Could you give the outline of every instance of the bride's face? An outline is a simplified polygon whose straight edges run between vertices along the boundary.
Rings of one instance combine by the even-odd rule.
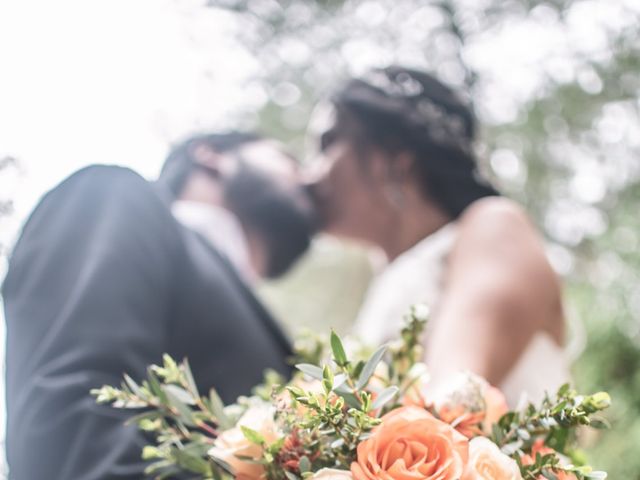
[[[310,189],[320,215],[323,230],[332,234],[378,244],[381,236],[389,226],[389,216],[395,214],[391,210],[383,192],[388,161],[383,153],[370,147],[365,148],[342,136],[335,130],[329,129],[323,135],[321,153],[312,166],[316,169],[313,182]]]

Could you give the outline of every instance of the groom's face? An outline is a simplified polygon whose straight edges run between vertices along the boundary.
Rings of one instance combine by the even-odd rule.
[[[233,163],[232,171],[225,176],[223,185],[225,202],[247,230],[260,239],[266,253],[266,277],[276,277],[285,272],[308,247],[314,231],[315,215],[310,199],[302,186],[296,161],[285,153],[275,142],[260,141],[248,144],[229,155]]]

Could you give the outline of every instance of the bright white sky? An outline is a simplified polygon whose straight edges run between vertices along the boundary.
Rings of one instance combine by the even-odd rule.
[[[20,160],[22,169],[18,175],[0,175],[0,198],[9,195],[16,201],[16,215],[0,224],[0,241],[10,238],[38,199],[47,190],[76,169],[91,163],[114,163],[128,165],[149,178],[157,173],[169,142],[196,129],[225,127],[233,123],[233,113],[261,105],[266,96],[260,89],[248,89],[242,82],[259,68],[254,59],[234,42],[235,21],[231,15],[202,7],[204,0],[0,0],[0,156],[11,155]],[[547,75],[568,81],[577,76],[598,90],[598,81],[590,72],[576,71],[570,60],[570,50],[597,57],[606,54],[606,28],[619,28],[626,23],[622,5],[640,10],[637,0],[586,1],[573,8],[566,28],[560,28],[549,9],[537,9],[529,21],[508,23],[483,35],[466,51],[466,58],[488,81],[479,105],[487,111],[484,117],[506,122],[512,119],[519,103],[540,89]]]
[[[158,172],[169,142],[195,129],[224,127],[233,124],[232,113],[262,104],[266,97],[260,89],[246,89],[242,82],[259,68],[251,56],[234,42],[235,22],[230,15],[202,7],[203,0],[0,0],[0,156],[13,155],[22,163],[18,175],[0,175],[0,198],[8,195],[15,199],[16,214],[0,225],[0,241],[10,239],[40,196],[72,171],[90,163],[115,163],[130,166],[149,178]],[[582,76],[588,88],[598,91],[598,79],[588,72],[575,71],[565,54],[577,48],[587,55],[606,55],[605,28],[619,28],[628,21],[622,12],[622,4],[640,11],[638,0],[586,0],[572,10],[568,28],[561,29],[543,8],[525,23],[506,24],[482,37],[465,55],[489,82],[482,103],[496,121],[510,121],[519,102],[536,91],[546,74],[566,80]],[[508,157],[496,162],[514,170]]]
[[[195,18],[194,4],[164,0],[117,0],[103,1],[71,0],[0,0],[0,155],[9,154],[18,158],[22,166],[22,176],[6,178],[0,188],[15,189],[17,214],[13,217],[19,222],[41,194],[74,170],[91,163],[115,163],[128,165],[146,176],[155,176],[166,151],[168,142],[193,129],[225,125],[228,113],[251,102],[238,84],[256,68],[251,58],[233,46],[233,24],[229,16],[209,9],[199,8]],[[208,23],[208,35],[196,39],[190,30],[198,31],[196,23]],[[206,71],[214,64],[220,73]]]

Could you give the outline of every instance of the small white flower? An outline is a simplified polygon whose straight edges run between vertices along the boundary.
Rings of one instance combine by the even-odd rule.
[[[430,314],[430,310],[428,306],[425,304],[417,304],[413,306],[413,314],[415,318],[419,320],[424,321],[428,320]]]

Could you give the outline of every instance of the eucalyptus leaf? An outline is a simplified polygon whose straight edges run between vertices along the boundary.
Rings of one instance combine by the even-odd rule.
[[[399,390],[397,386],[390,386],[378,394],[371,406],[374,411],[382,407],[395,397]]]
[[[188,386],[191,392],[189,393],[197,397],[201,396],[199,394],[197,385],[194,378],[191,370],[190,365],[186,358],[183,362],[183,368],[184,374],[186,378]]]
[[[377,366],[382,359],[387,349],[387,345],[383,345],[377,349],[367,361],[364,366],[356,384],[356,389],[360,390],[365,387],[368,383],[371,377],[374,373]]]
[[[169,384],[164,386],[165,392],[170,391],[173,396],[188,405],[194,405],[195,401],[192,395],[184,389],[173,384]]]
[[[304,364],[299,364],[295,365],[296,368],[305,374],[315,379],[319,380],[323,380],[323,369],[317,366],[311,364],[307,364],[303,363]]]
[[[195,426],[195,424],[192,411],[185,402],[184,402],[177,396],[174,393],[171,389],[167,388],[173,385],[163,385],[163,391],[167,398],[168,404],[175,409],[178,413],[178,419],[186,425],[191,427]]]
[[[226,430],[233,427],[233,422],[228,416],[225,412],[224,404],[215,389],[212,388],[209,393],[209,402],[212,414],[216,419],[220,428]]]
[[[330,342],[334,359],[337,365],[342,366],[346,366],[348,362],[346,354],[341,340],[339,336],[333,330],[331,331]]]

